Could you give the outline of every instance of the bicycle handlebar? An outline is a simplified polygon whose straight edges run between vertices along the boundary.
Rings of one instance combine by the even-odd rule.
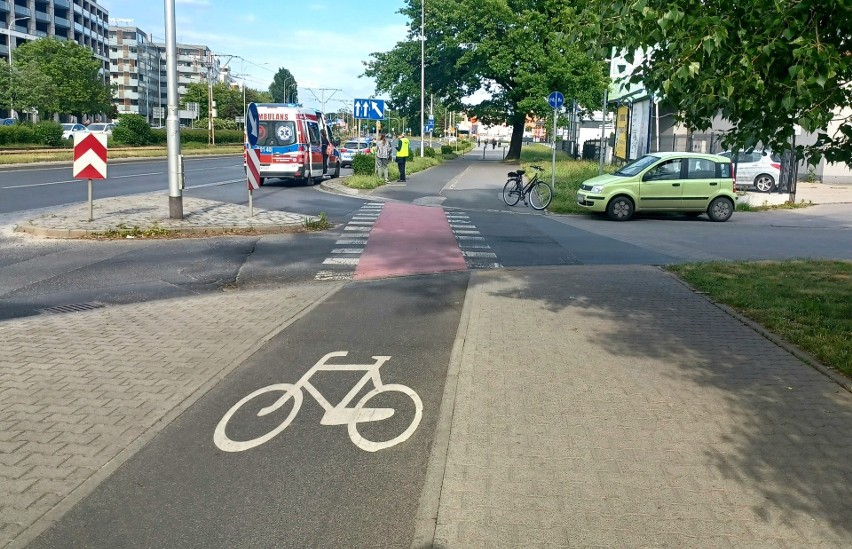
[[[531,165],[531,167],[539,171],[543,171],[543,168],[541,166],[535,165]]]

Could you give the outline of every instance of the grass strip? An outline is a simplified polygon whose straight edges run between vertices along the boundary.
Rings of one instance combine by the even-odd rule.
[[[599,174],[599,162],[575,160],[563,151],[556,151],[554,196],[548,210],[555,213],[589,213],[586,209],[582,208],[576,204],[576,193],[581,183],[586,180]],[[530,167],[535,164],[545,169],[539,174],[539,178],[550,184],[552,169],[552,149],[546,146],[535,144],[522,146],[520,161],[522,168],[528,171],[526,177],[531,177],[533,172]],[[615,170],[616,166],[604,166],[604,173],[610,173]]]
[[[694,287],[706,293],[714,300],[729,306],[815,356],[821,363],[832,366],[852,378],[852,261],[792,260],[787,261],[731,262],[693,263],[666,267]]]

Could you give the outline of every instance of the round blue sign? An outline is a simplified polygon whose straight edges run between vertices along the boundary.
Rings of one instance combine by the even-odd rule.
[[[253,148],[257,146],[259,131],[259,119],[258,110],[256,104],[253,102],[248,105],[246,116],[246,133],[249,145],[249,146]]]
[[[551,107],[555,109],[561,107],[564,103],[564,97],[562,93],[557,91],[554,91],[549,94],[548,98],[548,102]]]

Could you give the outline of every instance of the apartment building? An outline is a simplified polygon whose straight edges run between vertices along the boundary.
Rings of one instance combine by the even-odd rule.
[[[89,48],[102,63],[105,76],[109,71],[108,28],[108,11],[94,0],[0,0],[0,33],[4,34],[0,50],[3,61],[8,64],[10,52],[14,57],[14,49],[25,42],[45,37],[54,37],[61,40],[71,40]]]
[[[132,19],[113,19],[109,34],[110,82],[117,86],[114,102],[119,114],[132,113],[143,115],[148,121],[162,123],[167,105],[167,60],[165,43],[153,41],[152,36],[132,24]],[[219,63],[208,46],[177,44],[178,94],[182,97],[191,83],[207,82],[210,77],[215,77],[219,72]]]

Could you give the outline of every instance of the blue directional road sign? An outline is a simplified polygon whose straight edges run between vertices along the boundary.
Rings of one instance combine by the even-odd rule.
[[[357,119],[380,120],[384,119],[384,112],[385,108],[384,104],[384,100],[372,99],[355,99],[353,115]]]
[[[557,91],[554,91],[549,94],[548,98],[548,102],[551,107],[555,109],[561,107],[564,103],[564,98],[563,94]]]
[[[259,134],[259,118],[257,105],[253,102],[248,105],[246,116],[246,133],[248,140],[249,146],[253,148],[257,146]]]

